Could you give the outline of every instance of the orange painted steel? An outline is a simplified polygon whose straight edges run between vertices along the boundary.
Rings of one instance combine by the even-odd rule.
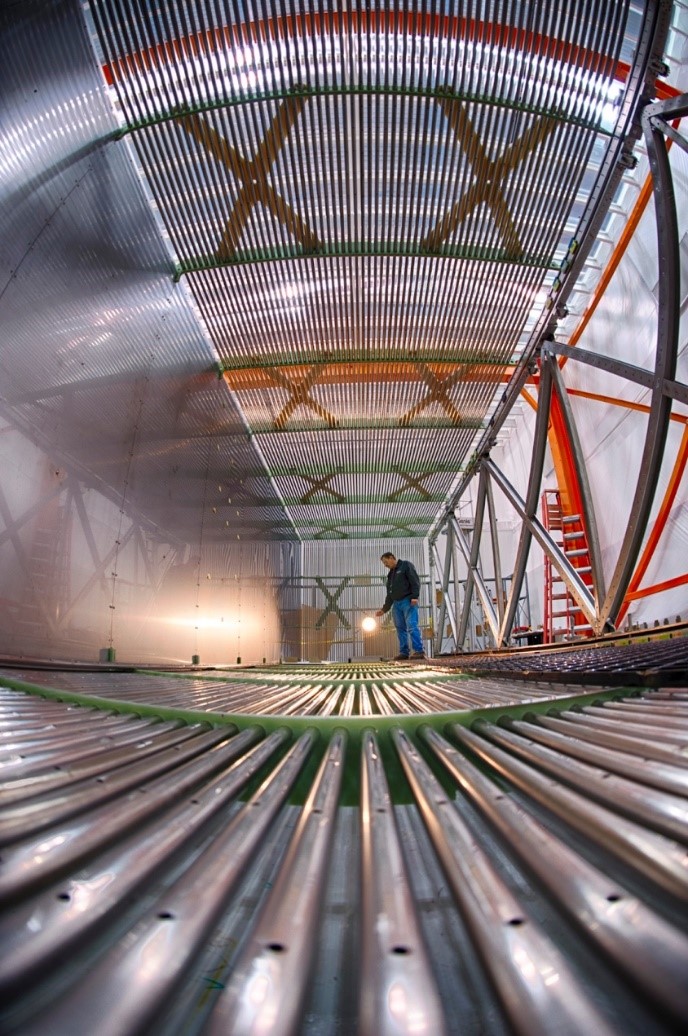
[[[585,519],[582,495],[575,463],[568,436],[562,408],[557,394],[553,390],[550,403],[550,422],[548,432],[549,442],[561,498],[563,514],[580,514],[585,525]]]
[[[326,385],[361,383],[396,383],[402,378],[407,381],[428,382],[428,371],[438,378],[445,379],[452,376],[457,376],[464,381],[498,382],[502,380],[502,372],[496,377],[494,363],[420,362],[401,362],[387,361],[378,363],[341,361],[324,364],[318,368],[317,384]],[[275,388],[274,371],[278,370],[293,383],[310,375],[315,365],[309,364],[258,367],[225,370],[222,377],[234,391],[245,391]]]
[[[639,586],[645,574],[669,517],[688,461],[688,422],[684,428],[681,444],[664,496],[662,503],[643,551],[630,583],[617,619],[617,625],[620,625],[627,612],[631,601],[670,588],[666,582],[640,591]],[[679,577],[679,582],[672,585],[681,585],[680,580],[685,581],[688,577]]]
[[[283,39],[297,35],[308,36],[376,32],[393,32],[416,36],[440,35],[446,38],[474,40],[480,44],[519,50],[554,61],[565,62],[601,76],[610,76],[619,81],[626,82],[631,66],[612,57],[543,34],[524,31],[518,27],[499,23],[421,12],[389,10],[355,10],[282,16],[229,26],[219,27],[155,45],[103,66],[103,72],[109,85],[129,73],[130,68],[146,71],[165,64],[171,59],[177,61],[206,55],[209,51],[236,46],[249,46],[267,40]]]
[[[584,313],[579,323],[570,337],[568,344],[572,346],[576,345],[598,305],[625,253],[652,195],[653,189],[652,178],[650,174],[643,184],[638,197],[617,244],[614,249],[600,280],[596,287],[590,304]],[[677,95],[678,91],[668,87],[664,84],[665,88],[661,94],[657,88],[657,95],[662,99]],[[567,361],[567,357],[561,357],[560,362],[560,367],[564,367]],[[675,119],[672,125],[676,130],[680,123],[680,119]],[[671,147],[671,141],[667,141],[667,148]]]
[[[591,301],[574,331],[570,337],[568,344],[573,346],[577,344],[619,265],[625,253],[652,195],[653,186],[651,176],[648,176],[644,183],[619,240],[615,247],[599,282],[596,287]],[[560,361],[560,368],[565,365],[567,358],[563,356]]]
[[[590,392],[585,390],[571,389],[567,389],[569,395],[605,403],[644,413],[649,414],[651,409],[649,405],[637,403],[632,401]],[[669,420],[679,423],[688,424],[688,415],[672,413]]]
[[[537,412],[538,404],[536,400],[527,389],[521,389],[521,395],[525,400],[529,404],[533,410]]]
[[[679,586],[688,584],[688,573],[675,577],[649,587],[636,591],[632,594],[628,594],[625,600],[635,600],[647,597],[659,592],[675,588]]]

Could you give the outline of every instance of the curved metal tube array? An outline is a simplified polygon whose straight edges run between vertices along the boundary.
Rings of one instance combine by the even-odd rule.
[[[6,676],[0,691],[0,840],[1,1031],[33,1034],[212,1033],[529,1033],[574,1032],[666,1034],[688,1020],[688,936],[688,691],[680,688],[573,698],[565,687],[487,680],[423,670],[323,666],[222,674],[222,683],[151,674],[50,674],[59,701],[39,697]],[[300,687],[303,703],[322,701],[319,716],[220,716],[219,693],[233,707],[255,678],[289,704]],[[356,696],[403,703],[398,715],[335,716],[326,706],[327,695],[346,700],[346,669]],[[76,702],[88,683],[95,694],[90,705]],[[502,699],[490,710],[483,706],[501,685]],[[169,703],[184,702],[176,719]]]

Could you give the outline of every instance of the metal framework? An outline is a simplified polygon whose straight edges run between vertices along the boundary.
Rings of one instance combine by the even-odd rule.
[[[457,15],[434,3],[420,10],[352,8],[336,14],[317,3],[305,14],[254,4],[250,21],[238,20],[234,8],[164,5],[158,14],[143,5],[99,0],[90,7],[100,63],[123,121],[119,140],[133,152],[171,242],[175,278],[187,284],[224,376],[299,538],[338,539],[399,534],[423,537],[435,524],[440,504],[447,501],[514,361],[533,353],[534,328],[549,324],[551,314],[535,298],[563,299],[562,284],[584,257],[586,236],[613,190],[614,174],[632,149],[636,100],[656,75],[671,4],[650,3],[639,19],[631,18],[631,0],[615,0],[594,20],[586,3],[539,9],[530,18],[517,4],[497,16],[492,5],[474,0]],[[576,204],[585,210],[582,226],[571,215]],[[584,174],[593,187],[580,189]]]
[[[513,679],[529,660],[512,654],[513,670],[474,673],[424,667],[356,666],[296,667],[168,674],[52,671],[41,688],[0,672],[0,719],[4,736],[0,891],[0,1023],[7,1032],[127,1033],[165,1027],[175,1031],[309,1033],[332,1027],[371,1036],[401,1032],[453,1033],[458,1016],[472,1031],[550,1033],[554,1016],[561,1035],[653,1032],[665,1036],[686,1026],[688,939],[680,924],[688,895],[686,864],[686,772],[682,760],[687,700],[681,689],[590,691],[566,683],[568,650],[563,650],[544,684]],[[686,637],[655,644],[651,670],[656,683],[663,662],[685,671]],[[637,660],[610,650],[611,667],[624,671]]]
[[[669,125],[672,119],[688,114],[688,94],[643,106],[642,125],[653,179],[659,260],[658,326],[654,370],[646,370],[557,341],[550,329],[537,345],[537,411],[532,460],[526,497],[522,498],[490,458],[490,440],[479,450],[452,506],[458,506],[473,477],[478,476],[473,543],[469,552],[461,538],[471,583],[476,581],[487,482],[498,487],[520,516],[523,525],[515,562],[511,596],[497,629],[497,615],[483,591],[485,619],[495,631],[496,646],[502,646],[510,640],[514,617],[514,601],[518,598],[532,538],[536,539],[597,634],[614,628],[624,616],[630,594],[636,594],[649,557],[647,549],[639,564],[640,551],[647,533],[650,512],[656,493],[673,402],[688,403],[688,385],[675,380],[679,325],[680,279],[676,209],[666,138],[687,149],[686,139]],[[647,428],[638,477],[625,533],[608,587],[602,570],[597,523],[583,457],[558,357],[591,365],[650,390]],[[593,580],[591,592],[537,516],[548,427],[553,403],[557,405],[590,555]],[[667,500],[673,499],[685,462],[685,447],[680,451],[657,524],[648,542],[654,546],[666,519]],[[515,373],[495,424],[502,422],[528,379],[525,369]],[[496,540],[496,521],[491,510],[488,523],[493,546]],[[461,647],[466,618],[459,619],[457,647]],[[443,525],[456,527],[452,512],[446,513]],[[449,587],[446,571],[443,589]]]

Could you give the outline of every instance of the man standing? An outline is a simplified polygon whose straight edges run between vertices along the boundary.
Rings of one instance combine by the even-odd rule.
[[[393,660],[424,659],[423,642],[418,620],[418,601],[420,589],[420,581],[417,571],[411,562],[397,559],[391,552],[386,552],[381,557],[382,564],[389,570],[387,578],[387,594],[383,607],[376,612],[376,616],[381,616],[391,609],[394,623],[398,636],[400,652]],[[409,655],[409,636],[412,650]]]

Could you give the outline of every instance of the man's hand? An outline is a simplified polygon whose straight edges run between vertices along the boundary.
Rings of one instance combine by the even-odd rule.
[[[377,617],[381,617],[384,613],[383,609],[380,609],[376,611],[375,614]]]
[[[411,598],[410,603],[413,605],[417,605],[418,603],[418,599],[415,599]]]

